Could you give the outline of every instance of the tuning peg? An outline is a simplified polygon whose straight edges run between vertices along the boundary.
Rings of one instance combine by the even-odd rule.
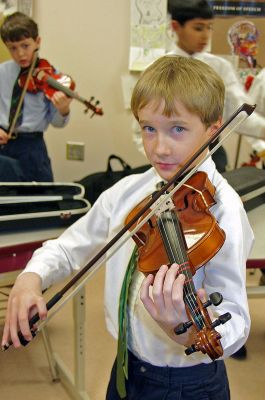
[[[216,328],[214,327],[221,325],[219,324],[224,324],[229,320],[231,319],[231,314],[228,312],[220,316],[219,317],[219,318],[214,321],[211,325],[212,328]]]
[[[198,351],[194,345],[192,345],[186,349],[185,350],[185,354],[188,355],[192,354],[193,353]]]
[[[192,321],[187,321],[187,322],[179,324],[174,330],[175,334],[178,335],[185,333],[189,327],[191,327],[193,323]]]
[[[218,306],[223,300],[223,296],[218,292],[214,292],[209,296],[209,300],[203,304],[203,307],[206,308],[211,305]]]

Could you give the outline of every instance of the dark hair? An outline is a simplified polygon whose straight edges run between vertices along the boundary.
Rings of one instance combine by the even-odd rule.
[[[22,40],[26,38],[31,38],[35,40],[38,36],[38,27],[34,20],[28,16],[20,12],[16,12],[6,17],[1,27],[0,26],[1,37],[4,43],[9,41],[14,42]]]
[[[168,11],[171,16],[172,20],[177,20],[182,26],[189,20],[197,18],[208,19],[214,19],[214,14],[213,10],[210,5],[206,0],[168,0]]]

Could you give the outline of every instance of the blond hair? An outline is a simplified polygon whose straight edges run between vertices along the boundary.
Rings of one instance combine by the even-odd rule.
[[[189,111],[198,115],[203,123],[207,126],[215,122],[222,116],[223,112],[225,88],[222,80],[218,74],[210,67],[201,61],[190,58],[173,55],[168,55],[158,59],[146,69],[139,79],[133,91],[131,102],[131,110],[138,121],[138,112],[149,103],[157,103],[157,108],[164,100],[164,115],[169,116],[173,114],[178,114],[175,101],[180,101]]]

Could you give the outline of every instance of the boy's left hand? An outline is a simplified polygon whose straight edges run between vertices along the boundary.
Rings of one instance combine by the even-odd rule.
[[[58,91],[54,93],[51,99],[51,101],[56,108],[60,113],[62,116],[66,116],[69,114],[70,110],[70,104],[72,100],[73,99],[67,96],[62,92],[60,91]]]
[[[172,264],[169,269],[167,265],[162,265],[154,277],[152,274],[148,275],[144,280],[141,287],[140,297],[146,309],[151,316],[171,339],[172,339],[176,342],[185,346],[189,346],[193,343],[196,332],[195,327],[190,327],[187,332],[180,335],[175,334],[174,330],[180,323],[189,321],[186,311],[185,304],[183,300],[183,289],[185,278],[184,274],[179,274],[179,268],[178,264]],[[204,303],[206,300],[206,292],[201,288],[198,292],[200,298]]]

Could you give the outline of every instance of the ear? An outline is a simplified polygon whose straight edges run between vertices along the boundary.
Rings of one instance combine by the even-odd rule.
[[[39,49],[41,43],[41,39],[40,36],[38,36],[35,41],[38,48]]]
[[[171,28],[175,33],[179,33],[178,32],[181,27],[181,26],[179,22],[175,20],[171,20]]]
[[[222,123],[222,119],[220,116],[219,119],[215,122],[210,125],[208,129],[208,136],[210,137],[221,127]]]

